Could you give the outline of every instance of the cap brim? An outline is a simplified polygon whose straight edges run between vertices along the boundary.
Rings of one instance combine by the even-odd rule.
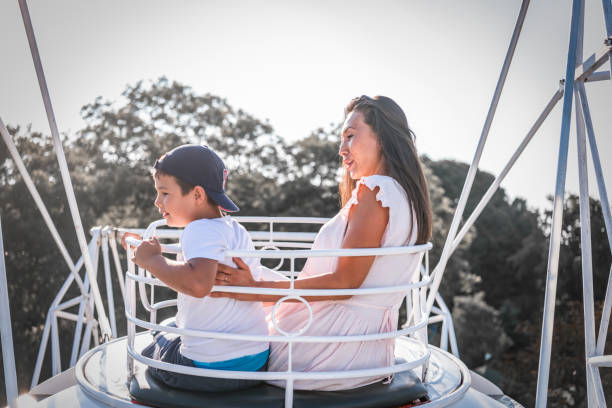
[[[223,210],[227,212],[238,212],[239,208],[223,193],[216,192],[212,191],[207,191],[207,193],[221,208]]]

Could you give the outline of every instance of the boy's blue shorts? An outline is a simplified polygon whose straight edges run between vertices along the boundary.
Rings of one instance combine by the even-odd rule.
[[[238,390],[253,387],[263,382],[259,380],[231,379],[197,376],[171,372],[152,367],[148,367],[149,372],[153,377],[167,385],[174,388],[199,391],[212,392],[217,392]],[[142,352],[143,356],[164,362],[191,367],[195,367],[194,361],[180,354],[181,339],[179,334],[171,333],[157,333],[154,338],[154,342],[147,346]],[[267,371],[267,362],[266,364],[257,371]]]

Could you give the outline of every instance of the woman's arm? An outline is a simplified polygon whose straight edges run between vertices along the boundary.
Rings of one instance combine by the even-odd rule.
[[[371,248],[380,247],[382,238],[387,226],[389,218],[388,208],[383,208],[380,202],[375,199],[379,187],[372,190],[361,184],[358,194],[358,204],[352,206],[349,213],[349,218],[341,248]],[[339,257],[336,269],[331,272],[316,276],[296,280],[294,285],[295,289],[351,289],[360,287],[367,275],[376,256],[358,256],[356,257]],[[249,273],[243,273],[249,269],[243,261],[237,258],[235,260],[240,269],[233,268],[219,264],[215,285],[243,286],[286,289],[290,288],[289,281],[254,281]],[[210,295],[214,297],[227,296],[240,300],[261,301],[277,301],[282,296],[272,295],[261,295],[233,294],[222,292],[214,292]],[[307,297],[307,301],[333,300],[348,299],[350,295],[342,296],[315,296]]]

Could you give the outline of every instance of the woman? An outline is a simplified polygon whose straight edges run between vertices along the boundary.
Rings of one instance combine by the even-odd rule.
[[[400,107],[391,98],[362,96],[352,100],[346,108],[346,118],[342,129],[339,153],[343,161],[344,174],[340,186],[342,210],[322,227],[313,244],[313,249],[365,248],[422,244],[427,242],[431,234],[431,212],[427,185],[414,144],[414,136]],[[296,289],[333,289],[403,285],[413,281],[418,277],[419,254],[408,255],[328,258],[309,258],[294,284]],[[310,297],[313,315],[313,322],[304,335],[353,335],[378,333],[397,330],[398,311],[404,297],[400,292],[393,294],[323,297]],[[293,345],[293,371],[340,371],[361,369],[393,365],[394,355],[394,339],[376,341],[333,343],[297,343]],[[243,260],[235,259],[239,269],[219,265],[216,284],[276,288],[289,288],[288,281],[253,281]],[[283,302],[275,312],[279,328],[288,332],[299,331],[308,320],[309,312],[302,303]],[[380,381],[382,377],[308,381],[295,381],[295,389],[324,390],[350,389]],[[288,343],[272,343],[268,371],[285,371],[287,366]],[[242,300],[265,301],[277,301],[280,296],[213,293],[213,296],[231,296]],[[273,381],[275,385],[284,386],[285,381]],[[275,328],[270,328],[272,334],[277,334]]]

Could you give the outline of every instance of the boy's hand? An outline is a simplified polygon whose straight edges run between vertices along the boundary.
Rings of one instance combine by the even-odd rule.
[[[138,234],[130,232],[125,232],[122,237],[121,240],[121,245],[123,246],[124,250],[127,250],[127,245],[126,240],[128,237],[132,237],[138,239],[138,240],[142,240],[142,236],[141,236]]]
[[[151,264],[152,260],[157,256],[161,255],[161,246],[158,239],[155,237],[153,237],[148,240],[142,242],[136,249],[132,261],[141,268],[148,269]]]

